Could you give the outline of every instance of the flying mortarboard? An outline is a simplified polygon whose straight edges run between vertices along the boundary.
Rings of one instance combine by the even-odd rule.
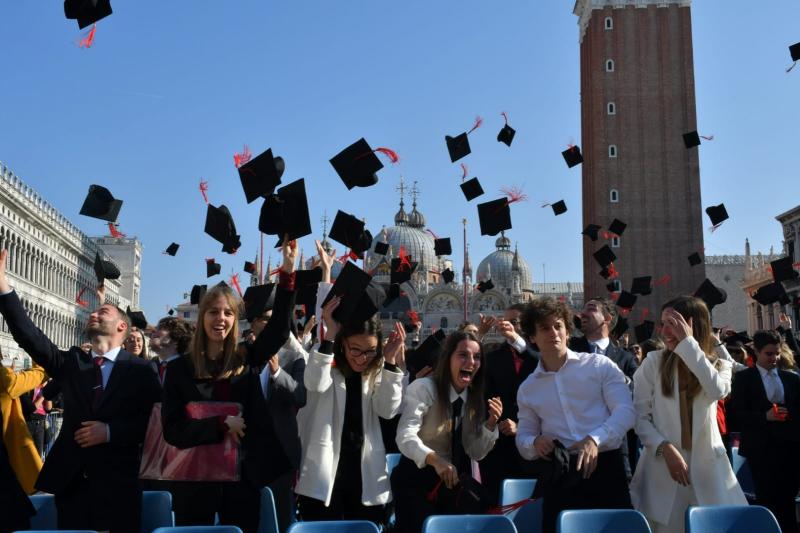
[[[772,271],[774,281],[779,282],[797,279],[800,275],[794,268],[791,256],[770,262],[770,266]]]
[[[267,284],[252,286],[248,286],[243,296],[243,300],[245,305],[245,316],[248,322],[252,322],[266,311],[270,310],[274,301],[274,283],[267,283]]]
[[[331,159],[330,163],[350,191],[355,187],[368,187],[374,185],[378,182],[377,172],[384,166],[365,139],[363,137],[343,150]]]
[[[583,230],[582,234],[590,238],[594,242],[596,242],[598,238],[598,233],[601,228],[601,226],[594,224],[590,224]]]
[[[259,220],[259,231],[269,235],[278,235],[280,239],[279,243],[283,241],[284,235],[288,235],[290,241],[312,234],[304,179],[299,179],[277,190],[275,194],[271,194],[264,202],[261,209]]]
[[[550,205],[555,216],[561,215],[567,211],[567,207],[564,200],[560,200]]]
[[[627,224],[615,218],[609,226],[609,232],[617,236],[621,236],[625,230],[627,226]]]
[[[384,302],[384,307],[388,306],[395,300],[400,297],[401,292],[400,289],[400,285],[396,283],[391,283],[387,292],[386,293],[386,298]]]
[[[494,288],[494,285],[491,279],[483,281],[482,281],[477,284],[477,290],[483,293]]]
[[[484,191],[477,177],[474,177],[462,183],[460,186],[465,197],[467,201],[471,201],[471,200],[480,196],[484,194]]]
[[[256,272],[256,264],[248,261],[245,261],[243,270],[248,273],[253,274]]]
[[[641,344],[652,337],[655,327],[655,323],[649,320],[645,320],[634,328],[637,343]]]
[[[695,266],[702,263],[702,260],[699,253],[695,252],[688,256],[688,260],[690,264],[690,266]]]
[[[505,124],[498,134],[497,138],[498,142],[501,142],[505,144],[510,147],[516,133],[514,129],[508,125],[508,118],[505,112],[500,114],[505,118]]]
[[[502,198],[477,205],[481,235],[488,235],[492,236],[497,235],[500,231],[507,230],[512,228],[509,204],[507,198]]]
[[[411,257],[407,257],[408,264],[405,264],[401,258],[392,258],[390,265],[390,282],[394,284],[400,284],[409,281],[413,272],[415,271],[419,263],[411,261]]]
[[[777,302],[783,305],[787,305],[791,302],[783,286],[780,282],[774,282],[759,288],[752,296],[752,298],[762,305],[770,305]]]
[[[147,329],[148,324],[147,320],[142,310],[135,311],[131,310],[129,305],[126,310],[126,315],[130,318],[131,325],[141,330]]]
[[[376,254],[385,256],[388,252],[389,248],[389,244],[385,242],[377,242],[375,243],[374,252]]]
[[[441,274],[445,284],[447,284],[451,283],[454,279],[455,275],[453,271],[449,268],[444,270]]]
[[[701,284],[695,292],[694,296],[704,301],[710,311],[717,305],[725,303],[727,299],[727,295],[726,290],[716,287],[707,277]]]
[[[86,198],[80,210],[80,214],[114,223],[116,222],[123,202],[122,200],[115,199],[107,188],[93,184],[89,188]]]
[[[327,303],[333,296],[338,296],[342,299],[332,316],[341,324],[351,324],[362,323],[368,320],[378,311],[385,301],[385,293],[382,287],[373,282],[368,274],[353,263],[347,262],[337,277],[323,305]]]
[[[339,210],[335,217],[328,236],[333,240],[351,249],[354,253],[359,254],[369,249],[372,243],[372,234],[367,230],[365,230],[365,223],[354,216]]]
[[[64,7],[65,17],[68,19],[77,19],[79,28],[82,29],[112,14],[112,9],[110,4],[110,0],[64,0]]]
[[[468,131],[452,137],[448,135],[445,139],[451,162],[455,162],[471,153],[471,149],[467,135],[482,125],[482,119],[478,116],[472,128]]]
[[[644,296],[652,293],[652,285],[651,287],[652,277],[650,276],[646,276],[642,277],[638,277],[633,279],[631,291],[632,294],[636,294]]]
[[[448,255],[452,254],[452,249],[451,245],[450,238],[438,238],[440,239],[435,239],[434,243],[435,255],[440,256]]]
[[[748,335],[746,331],[742,331],[740,332],[735,332],[724,339],[725,345],[731,344],[740,343],[744,345],[749,343],[753,341]]]
[[[421,344],[409,355],[409,365],[416,370],[420,370],[426,366],[435,367],[443,346],[443,344],[446,338],[446,334],[442,328],[431,335],[425,338]]]
[[[217,263],[214,258],[206,259],[206,270],[207,278],[216,275],[220,274],[221,270],[221,265]]]
[[[260,197],[266,197],[271,194],[274,190],[281,182],[281,178],[285,169],[285,161],[280,157],[274,157],[271,148],[239,167],[238,171],[240,179],[245,195],[248,204]]]
[[[624,309],[628,309],[632,308],[635,304],[637,300],[637,296],[627,291],[622,290],[619,294],[619,296],[616,301],[617,306]]]
[[[580,146],[574,145],[562,152],[562,155],[569,168],[571,168],[580,164],[583,162],[583,157],[580,150]]]
[[[307,318],[315,314],[316,300],[317,299],[318,285],[322,280],[322,269],[318,267],[310,270],[297,270],[295,276],[296,298],[296,303],[305,306]]]
[[[207,285],[194,285],[191,291],[190,298],[190,304],[194,305],[198,305],[203,297],[207,291]]]
[[[607,244],[603,246],[592,255],[601,267],[606,267],[616,260],[617,256],[613,252]]]
[[[236,229],[235,224],[228,208],[224,204],[218,207],[208,204],[204,232],[219,242],[223,245],[222,251],[230,254],[235,253],[237,249],[241,247],[240,236],[236,234]]]
[[[112,262],[101,258],[99,252],[96,252],[96,254],[93,267],[98,283],[102,284],[105,279],[114,280],[118,279],[121,275],[119,268]]]
[[[683,134],[683,141],[687,149],[689,149],[700,145],[701,141],[699,135],[697,131],[692,131],[687,133]]]
[[[717,226],[729,218],[727,211],[723,203],[715,206],[710,206],[706,208],[706,212],[710,219],[713,226],[715,227]]]
[[[629,328],[629,323],[626,317],[620,316],[618,315],[614,326],[610,333],[617,338],[621,337]],[[580,320],[578,316],[578,325],[576,329],[580,329]]]
[[[787,73],[791,71],[794,67],[799,60],[800,62],[800,42],[789,46],[790,56],[794,63],[788,68],[786,70]]]

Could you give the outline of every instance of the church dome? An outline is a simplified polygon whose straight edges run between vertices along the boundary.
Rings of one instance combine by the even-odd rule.
[[[385,257],[374,253],[375,245],[379,242],[386,242],[391,248],[391,257],[398,257],[401,246],[405,249],[406,254],[410,256],[412,261],[420,263],[416,272],[421,273],[421,268],[424,264],[425,269],[435,267],[438,263],[434,248],[434,239],[429,233],[421,229],[403,225],[383,227],[380,234],[374,238],[370,250],[366,252],[367,256],[367,264],[373,266],[378,264]]]
[[[503,234],[496,241],[496,250],[483,259],[478,266],[476,281],[491,279],[497,288],[512,288],[513,274],[515,269],[519,269],[521,289],[532,290],[532,274],[528,262],[515,251],[511,251],[511,241]]]
[[[394,217],[395,225],[400,226],[408,225],[409,219],[409,215],[404,211],[404,207],[402,199],[400,203],[400,208]]]
[[[424,229],[426,222],[425,218],[423,214],[417,210],[416,203],[414,203],[412,211],[409,215],[408,220],[408,225],[414,228]]]

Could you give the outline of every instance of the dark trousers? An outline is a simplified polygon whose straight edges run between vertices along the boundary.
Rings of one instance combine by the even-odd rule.
[[[105,480],[91,479],[78,475],[67,488],[55,495],[55,502],[58,518],[58,529],[104,531],[109,530],[113,533],[138,533],[140,528],[142,495],[137,479],[112,482]]]
[[[746,459],[751,471],[756,495],[757,503],[766,507],[775,515],[783,533],[798,533],[797,521],[795,511],[795,497],[798,493],[800,472],[800,462],[795,458],[797,445],[785,444],[773,444],[768,451],[758,454],[749,454]]]
[[[245,533],[257,533],[260,513],[260,491],[247,482],[185,482],[172,482],[173,505],[176,526],[205,525],[214,525],[215,512],[218,516],[220,525],[236,525]]]
[[[285,532],[294,520],[296,507],[293,489],[296,473],[295,469],[279,477],[268,485],[272,492],[275,503],[276,512],[279,531]]]
[[[622,453],[618,450],[599,453],[596,469],[588,480],[575,472],[576,456],[571,456],[570,471],[563,479],[569,478],[569,482],[545,488],[541,495],[537,489],[534,494],[543,496],[543,532],[548,533],[555,532],[557,515],[563,510],[576,509],[628,509],[632,508]]]

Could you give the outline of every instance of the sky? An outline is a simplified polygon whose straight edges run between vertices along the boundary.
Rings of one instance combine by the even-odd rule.
[[[61,1],[0,3],[0,29],[4,43],[0,58],[0,160],[88,235],[108,234],[103,222],[77,214],[90,184],[102,184],[123,201],[118,230],[143,242],[141,305],[152,322],[178,303],[194,283],[205,283],[205,258],[215,257],[224,274],[208,281],[227,279],[258,252],[260,201],[246,204],[232,155],[247,144],[255,155],[270,147],[287,162],[283,184],[305,177],[315,238],[321,235],[323,213],[332,219],[338,208],[365,219],[373,235],[394,222],[399,178],[420,188],[419,207],[437,236],[451,236],[456,254],[461,250],[461,219],[466,218],[473,267],[494,248],[495,237],[480,237],[474,201],[466,204],[459,189],[461,168],[449,160],[443,137],[468,130],[479,115],[485,123],[469,137],[473,153],[463,160],[482,183],[488,200],[501,196],[500,187],[521,186],[531,200],[512,205],[513,230],[507,232],[533,270],[534,281],[581,281],[581,167],[568,169],[559,153],[570,143],[580,143],[579,31],[571,0],[491,2],[472,0],[377,2],[364,0],[304,1],[112,0],[114,14],[98,23],[92,48],[80,49],[77,22],[64,19]],[[788,74],[789,45],[800,40],[800,4],[795,0],[695,0],[692,9],[698,124],[701,134],[716,137],[699,148],[703,207],[724,202],[732,218],[712,234],[705,231],[706,254],[742,254],[748,237],[754,250],[780,249],[782,234],[775,216],[798,205],[797,135],[800,67]],[[401,163],[383,167],[376,186],[348,191],[327,161],[360,137],[397,151]],[[197,185],[207,180],[210,202],[229,206],[244,244],[236,256],[221,253],[221,245],[203,233],[206,207]],[[517,134],[510,149],[495,140],[506,111]],[[556,218],[541,204],[564,199],[569,211]],[[176,258],[160,253],[174,240],[182,245]],[[299,241],[307,257],[314,252],[313,236]]]

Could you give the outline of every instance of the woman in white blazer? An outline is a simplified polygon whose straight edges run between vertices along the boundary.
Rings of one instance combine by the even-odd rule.
[[[401,326],[392,331],[386,346],[382,346],[381,324],[375,315],[366,322],[339,325],[331,316],[341,300],[335,296],[322,309],[325,337],[317,349],[310,353],[304,376],[307,398],[306,406],[297,413],[303,452],[296,490],[301,518],[306,521],[331,520],[369,520],[380,525],[385,519],[385,506],[392,498],[379,417],[388,419],[396,415],[401,405],[403,372],[396,365],[402,357],[405,334]]]
[[[727,396],[731,389],[731,363],[716,356],[716,342],[712,336],[708,309],[702,300],[687,295],[670,300],[662,308],[661,333],[667,349],[648,353],[634,376],[634,400],[637,414],[636,431],[644,446],[630,489],[632,502],[647,518],[654,533],[665,532],[683,532],[685,511],[689,505],[747,505],[746,500],[733,472],[720,435],[717,422],[717,402]]]

